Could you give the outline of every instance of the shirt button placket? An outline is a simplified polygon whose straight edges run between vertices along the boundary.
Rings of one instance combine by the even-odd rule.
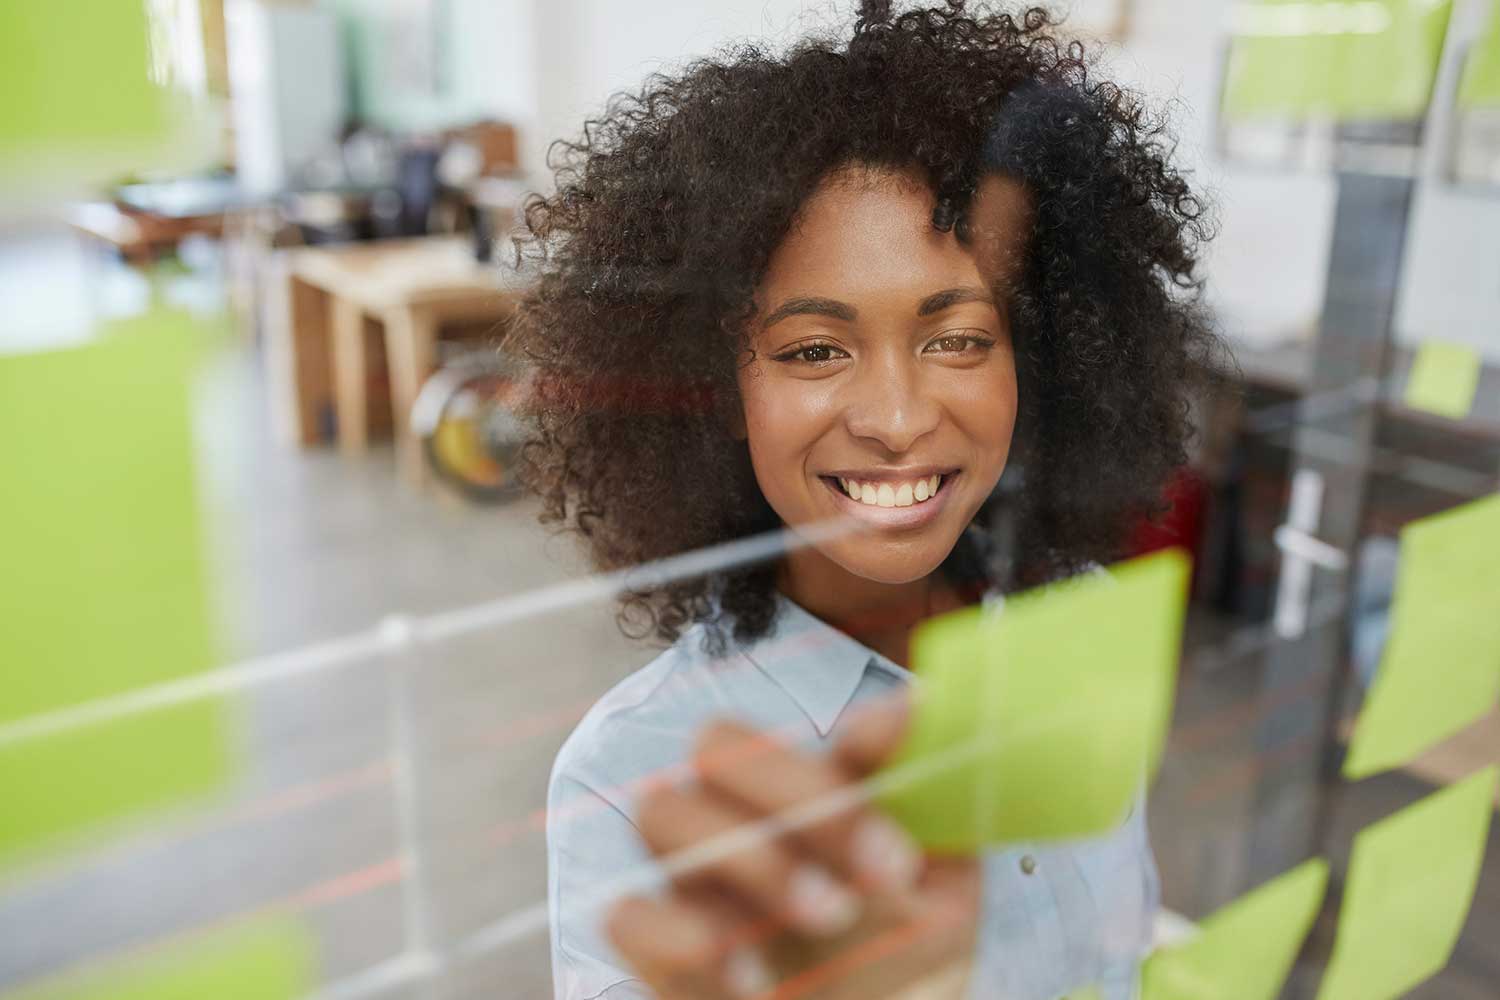
[[[1033,850],[1025,849],[1015,863],[1020,874],[1022,893],[1036,936],[1028,964],[1031,974],[1031,987],[1033,994],[1042,995],[1050,991],[1059,991],[1066,986],[1068,965],[1067,928],[1064,914],[1060,912],[1047,873],[1041,872],[1038,854]]]

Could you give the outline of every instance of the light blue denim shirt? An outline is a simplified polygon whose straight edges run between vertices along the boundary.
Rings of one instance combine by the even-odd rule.
[[[652,872],[656,866],[631,818],[642,790],[652,779],[684,777],[694,739],[707,723],[724,717],[776,732],[801,747],[826,747],[839,737],[839,721],[848,707],[913,683],[910,673],[782,597],[773,633],[716,658],[702,651],[703,628],[691,628],[671,649],[609,691],[587,714],[557,755],[549,787],[547,832],[552,959],[556,1000],[644,1000],[652,995],[611,947],[602,924],[622,875]],[[990,1000],[1053,1000],[1085,986],[1098,986],[1102,1000],[1130,1000],[1135,996],[1139,959],[1147,951],[1160,888],[1147,836],[1143,807],[1137,806],[1119,829],[1100,838],[1043,845],[1019,845],[987,853],[983,860],[983,899],[970,996]]]

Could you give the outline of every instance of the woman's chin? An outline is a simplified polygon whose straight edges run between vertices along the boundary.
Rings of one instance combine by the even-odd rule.
[[[893,551],[884,553],[870,550],[886,547],[877,542],[861,545],[860,540],[853,540],[851,545],[839,547],[839,551],[824,552],[845,570],[855,576],[877,583],[895,586],[919,581],[931,575],[942,563],[947,553]]]

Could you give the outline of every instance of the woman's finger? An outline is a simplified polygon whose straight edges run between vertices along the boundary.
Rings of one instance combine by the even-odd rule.
[[[733,996],[724,974],[725,946],[713,917],[680,900],[626,897],[613,906],[607,920],[607,931],[619,954],[662,1000],[718,1000]]]
[[[671,871],[676,881],[686,886],[718,885],[760,911],[804,932],[828,937],[846,932],[860,917],[859,897],[838,882],[824,865],[797,857],[774,833],[756,825],[757,817],[742,808],[705,794],[666,787],[655,791],[640,804],[637,820],[646,843],[672,867],[686,863],[687,870]]]
[[[713,924],[724,948],[722,982],[732,996],[764,998],[776,985],[777,980],[765,958],[765,950],[783,931],[783,924],[775,918],[748,912],[739,900],[727,892],[714,888],[700,889],[679,889],[676,894],[678,899],[690,904]]]
[[[704,786],[755,813],[776,817],[791,825],[791,836],[837,874],[868,889],[901,892],[913,886],[921,872],[922,857],[918,848],[899,827],[865,802],[863,792],[853,774],[828,757],[802,753],[741,724],[725,721],[706,727],[701,736],[692,762]]]

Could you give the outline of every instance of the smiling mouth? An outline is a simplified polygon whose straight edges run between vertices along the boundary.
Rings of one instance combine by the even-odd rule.
[[[834,486],[849,498],[866,506],[887,508],[921,506],[937,496],[952,478],[952,474],[934,474],[926,477],[902,481],[861,481],[856,479],[839,477],[822,477],[830,486]]]

